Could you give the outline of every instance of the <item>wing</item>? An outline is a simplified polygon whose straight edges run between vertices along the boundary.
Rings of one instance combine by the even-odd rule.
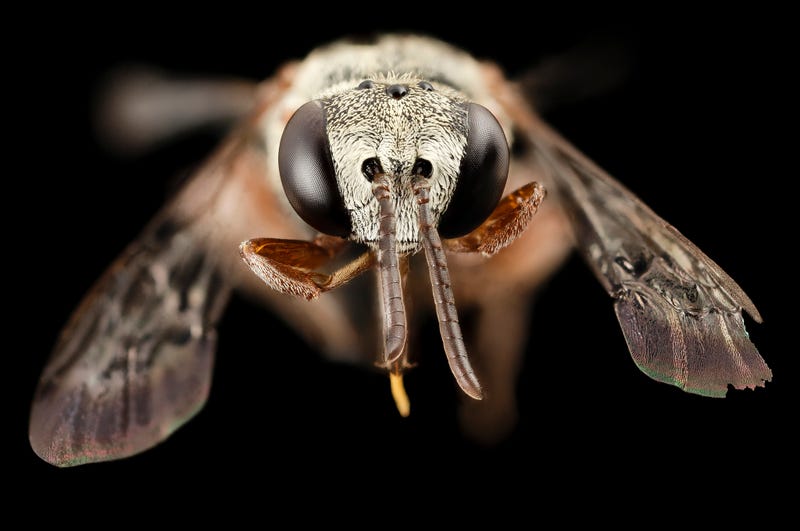
[[[35,452],[46,461],[59,466],[68,466],[129,456],[158,443],[189,419],[203,406],[209,390],[215,343],[215,325],[230,291],[211,256],[204,252],[190,226],[179,226],[170,219],[159,220],[128,248],[90,292],[63,331],[40,381],[33,403],[30,426],[30,441]]]
[[[34,451],[43,459],[60,467],[121,458],[143,451],[165,439],[203,407],[209,391],[215,346],[215,328],[233,286],[239,286],[240,271],[245,272],[238,255],[238,243],[254,233],[280,233],[288,231],[265,178],[264,142],[255,126],[280,93],[275,82],[262,85],[263,95],[252,115],[239,127],[111,267],[88,294],[62,332],[40,380],[32,406],[29,437]]]
[[[675,385],[686,391],[707,396],[723,397],[729,384],[738,389],[760,387],[773,376],[747,335],[742,315],[742,309],[759,323],[761,317],[752,302],[738,285],[716,264],[673,227],[663,220],[631,193],[561,137],[534,114],[517,93],[507,95],[506,100],[522,133],[533,148],[537,163],[549,177],[551,187],[571,215],[578,244],[595,274],[615,301],[615,310],[633,358],[641,370],[656,380]]]

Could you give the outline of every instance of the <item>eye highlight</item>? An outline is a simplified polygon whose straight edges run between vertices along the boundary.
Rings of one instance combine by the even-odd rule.
[[[430,83],[426,81],[421,81],[416,85],[420,88],[426,91],[433,91],[435,90],[431,83]]]
[[[365,80],[360,83],[359,84],[356,88],[360,90],[368,89],[372,89],[375,85],[374,81],[370,80]]]
[[[383,169],[379,160],[373,157],[365,160],[362,165],[362,172],[369,182],[373,181],[376,175],[383,173]]]

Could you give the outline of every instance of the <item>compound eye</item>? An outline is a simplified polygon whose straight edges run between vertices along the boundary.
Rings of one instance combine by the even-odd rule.
[[[509,164],[509,147],[501,125],[490,111],[481,105],[470,102],[467,106],[467,118],[468,132],[466,149],[460,165],[460,172],[456,188],[447,209],[440,218],[439,231],[442,237],[451,238],[462,236],[472,231],[487,219],[499,202],[507,181]]]
[[[300,217],[307,223],[320,232],[346,238],[351,232],[350,219],[338,186],[327,136],[325,111],[320,101],[311,101],[300,107],[291,118],[284,129],[279,148],[279,171],[284,190],[291,205]]]

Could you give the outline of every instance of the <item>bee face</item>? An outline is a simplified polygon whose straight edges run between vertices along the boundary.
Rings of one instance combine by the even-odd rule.
[[[462,235],[479,225],[496,205],[504,188],[508,170],[508,146],[501,127],[487,109],[467,101],[458,91],[418,78],[405,76],[397,78],[369,79],[350,84],[349,88],[302,106],[287,125],[281,141],[279,160],[281,178],[290,203],[304,220],[322,232],[348,238],[375,247],[379,238],[380,208],[372,190],[373,175],[378,171],[389,176],[392,200],[397,219],[396,238],[398,252],[405,253],[416,251],[420,245],[417,203],[412,188],[412,180],[417,174],[425,177],[430,185],[429,207],[435,224],[445,221],[440,228],[445,236]],[[461,196],[461,200],[453,205],[453,198]],[[448,209],[457,214],[445,216]]]
[[[453,376],[470,401],[460,415],[466,431],[482,443],[499,442],[514,425],[517,369],[522,365],[531,298],[576,244],[610,296],[633,360],[648,376],[695,394],[723,397],[731,386],[738,389],[762,387],[773,375],[746,332],[743,311],[760,323],[759,312],[737,283],[692,243],[539,118],[523,91],[531,77],[512,83],[494,66],[438,41],[407,35],[386,35],[369,44],[342,42],[322,48],[253,89],[252,112],[96,283],[63,330],[40,380],[31,409],[29,438],[32,448],[45,460],[60,467],[123,458],[154,447],[201,409],[210,391],[217,324],[234,287],[261,298],[234,260],[236,243],[246,266],[272,290],[263,298],[292,328],[333,361],[362,361],[379,350],[368,328],[373,310],[383,325],[383,348],[372,361],[389,372],[390,388],[401,416],[410,412],[401,378],[419,344],[421,319],[407,320],[406,285],[417,295],[420,274],[408,279],[411,265],[404,255],[423,247],[444,351]],[[241,82],[224,82],[225,90],[200,83],[195,93],[186,83],[146,78],[147,91],[135,85],[136,102],[158,102],[155,123],[174,133],[186,128],[186,108],[199,112],[188,124],[203,125],[218,111],[233,108],[225,95],[242,94]],[[545,195],[539,183],[528,182],[499,201],[508,171],[508,143],[495,117],[475,100],[498,111],[521,145],[514,180],[541,175],[555,193],[533,232],[520,239]],[[543,87],[552,89],[564,81],[589,79],[596,68],[573,77],[568,64],[543,62]],[[258,326],[247,332],[247,350],[280,356],[269,329]],[[459,301],[471,308],[470,347],[482,370],[474,372],[459,321],[454,286],[460,286]],[[363,292],[358,284],[340,297],[319,297],[369,271],[377,273],[377,288]],[[446,258],[451,253],[493,255],[516,240],[516,246],[493,263],[460,259],[452,276]],[[284,198],[315,230],[337,236],[298,240],[308,227],[284,210]],[[343,238],[365,242],[371,248],[344,262],[353,251]],[[677,198],[690,189],[678,183],[667,191]],[[318,300],[314,305],[290,299],[289,295]],[[257,226],[265,237],[251,238]],[[139,127],[128,131],[139,140]]]

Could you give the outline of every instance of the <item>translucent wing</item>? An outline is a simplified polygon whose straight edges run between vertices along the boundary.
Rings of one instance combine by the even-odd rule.
[[[238,244],[254,234],[267,233],[289,238],[303,236],[273,193],[267,173],[265,141],[260,125],[282,94],[282,84],[275,79],[262,82],[251,113],[197,172],[91,290],[64,329],[38,384],[31,412],[29,438],[34,451],[45,460],[60,467],[123,458],[145,450],[161,442],[202,408],[209,392],[215,345],[215,329],[232,289],[247,288],[246,282],[258,283],[239,260]]]
[[[215,324],[231,289],[222,280],[216,265],[198,243],[192,225],[182,226],[168,218],[157,220],[136,242],[129,247],[90,292],[63,331],[40,381],[33,403],[30,427],[30,441],[35,452],[46,461],[59,466],[68,466],[129,456],[157,444],[195,414],[204,404],[209,390],[215,343]]]
[[[744,326],[742,309],[758,322],[762,320],[754,305],[743,291],[723,270],[673,227],[663,220],[637,198],[530,112],[524,104],[513,103],[519,126],[534,149],[537,160],[551,180],[550,187],[571,214],[579,246],[595,274],[615,301],[615,310],[633,358],[641,370],[654,379],[675,385],[688,392],[717,397],[725,396],[729,384],[738,389],[759,387],[773,375],[750,340]]]

